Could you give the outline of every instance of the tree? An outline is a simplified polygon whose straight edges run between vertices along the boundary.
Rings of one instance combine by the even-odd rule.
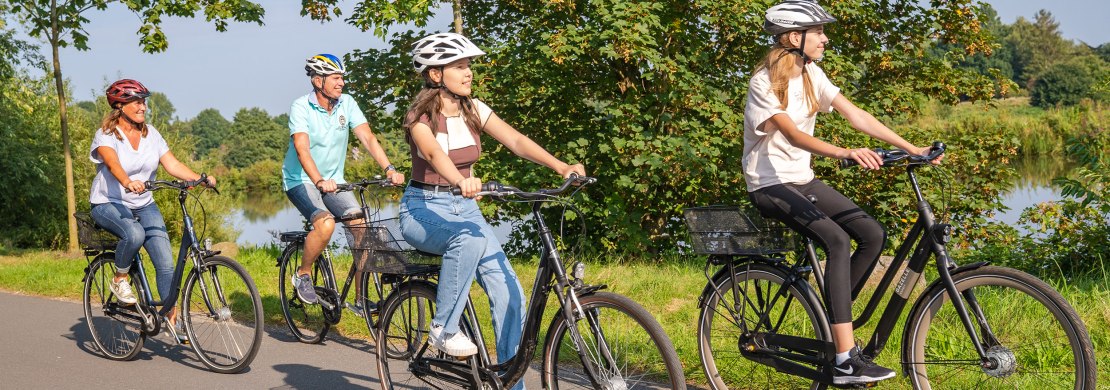
[[[265,110],[258,108],[244,108],[237,112],[230,127],[223,130],[228,132],[225,144],[227,151],[226,163],[229,167],[240,168],[245,168],[257,162],[266,160],[280,161],[284,154],[288,137],[288,132],[287,128],[279,124],[271,118]]]
[[[565,160],[581,162],[603,182],[583,206],[601,250],[658,251],[674,247],[682,232],[681,211],[684,206],[746,200],[740,165],[743,99],[752,68],[767,50],[768,41],[761,27],[764,10],[776,1],[567,1],[563,2],[474,0],[461,3],[466,35],[489,53],[475,64],[477,98],[486,99],[502,118]],[[928,97],[957,102],[962,95],[981,100],[993,95],[997,85],[989,78],[955,67],[949,57],[932,57],[927,51],[938,42],[957,44],[962,53],[972,54],[990,48],[972,1],[949,1],[930,9],[910,0],[874,3],[857,0],[828,4],[830,12],[840,19],[831,31],[834,50],[822,65],[849,97],[874,112],[898,115],[915,111],[916,103]],[[408,49],[425,31],[390,34],[391,49],[356,51],[346,59],[351,73],[347,89],[367,107],[373,123],[391,123],[380,132],[399,132],[400,114],[421,83],[412,72]],[[401,21],[422,25],[435,1],[401,2],[370,0],[361,2],[347,21],[384,36],[385,28]],[[547,186],[554,180],[552,173],[521,161],[504,148],[490,142],[476,170],[484,176],[528,187]],[[500,218],[513,210],[498,209],[493,218]],[[328,1],[305,1],[306,8]]]
[[[1006,44],[1013,49],[1012,67],[1014,74],[1014,80],[1027,89],[1032,89],[1038,77],[1058,63],[1065,61],[1076,53],[1076,45],[1070,41],[1063,38],[1059,30],[1059,24],[1047,10],[1040,10],[1035,14],[1032,22],[1020,17],[1010,28],[1010,33],[1006,38]]]
[[[86,16],[90,10],[105,10],[109,4],[118,2],[140,17],[141,24],[137,32],[140,37],[139,42],[145,52],[151,53],[163,51],[168,47],[168,42],[160,26],[163,16],[193,17],[202,11],[207,21],[213,22],[218,31],[225,31],[229,20],[262,23],[264,9],[257,4],[244,0],[70,0],[60,3],[56,0],[32,0],[28,1],[9,2],[9,10],[28,27],[31,36],[45,39],[52,47],[52,67],[56,93],[66,181],[67,211],[69,223],[69,251],[77,251],[77,239],[76,222],[73,216],[76,210],[73,176],[73,165],[67,114],[67,102],[59,52],[60,48],[72,45],[79,50],[88,50],[87,41],[89,36],[82,26],[89,21]]]
[[[217,148],[225,142],[230,131],[231,123],[221,115],[217,109],[210,108],[199,112],[195,118],[191,121],[191,133],[194,138],[197,158],[202,158],[208,154],[210,150]]]
[[[1047,108],[1058,105],[1068,106],[1077,104],[1084,99],[1105,100],[1100,92],[1110,75],[1110,67],[1098,57],[1093,55],[1076,56],[1067,62],[1059,63],[1049,69],[1036,79],[1030,94],[1030,105]]]

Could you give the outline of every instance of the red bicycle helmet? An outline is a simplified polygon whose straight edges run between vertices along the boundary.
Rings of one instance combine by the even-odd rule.
[[[150,91],[138,81],[130,79],[121,79],[111,84],[107,89],[105,95],[110,105],[114,108],[127,103],[146,98],[150,96]]]

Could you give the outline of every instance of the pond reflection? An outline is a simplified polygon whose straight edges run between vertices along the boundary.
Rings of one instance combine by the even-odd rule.
[[[1052,184],[1053,179],[1070,174],[1077,166],[1065,158],[1046,155],[1038,155],[1012,161],[1011,166],[1016,170],[1017,175],[1009,190],[1002,197],[1002,203],[1009,209],[997,211],[993,220],[1010,225],[1015,225],[1024,209],[1043,202],[1058,200],[1062,199],[1059,189]]]

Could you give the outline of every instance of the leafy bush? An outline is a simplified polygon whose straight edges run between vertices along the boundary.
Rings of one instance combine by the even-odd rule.
[[[1031,104],[1038,107],[1048,107],[1060,105],[1066,106],[1075,105],[1084,99],[1104,100],[1105,96],[1101,92],[1101,86],[1110,74],[1110,68],[1099,58],[1095,56],[1082,56],[1067,62],[1058,64],[1052,67],[1036,80],[1031,91]]]

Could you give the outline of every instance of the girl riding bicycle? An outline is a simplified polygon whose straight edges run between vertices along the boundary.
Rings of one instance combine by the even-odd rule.
[[[181,180],[198,180],[201,176],[179,161],[170,150],[165,140],[155,128],[145,123],[146,99],[151,94],[147,88],[135,80],[123,79],[110,84],[105,96],[112,109],[104,118],[92,141],[90,159],[96,164],[97,172],[90,187],[91,216],[98,225],[110,231],[121,238],[115,249],[115,276],[108,288],[124,304],[136,304],[136,299],[129,282],[128,272],[140,248],[145,247],[156,270],[156,280],[159,294],[164,297],[169,294],[174,270],[170,244],[163,217],[150,192],[146,192],[144,182],[155,179],[159,164],[171,175]],[[178,320],[178,308],[174,307],[166,317],[180,343],[188,342]],[[207,176],[208,186],[215,186],[216,178]]]
[[[841,159],[851,159],[868,169],[878,169],[882,163],[880,156],[868,148],[848,149],[832,145],[812,136],[817,112],[837,110],[857,130],[902,149],[924,156],[929,148],[914,146],[889,129],[870,114],[852,104],[827,77],[815,61],[821,61],[829,41],[823,26],[836,20],[814,1],[788,0],[767,9],[764,29],[773,36],[774,43],[766,57],[756,68],[749,85],[745,110],[745,124],[743,169],[751,201],[762,214],[779,219],[795,230],[814,240],[826,251],[827,261],[825,269],[829,314],[837,354],[834,363],[834,384],[873,382],[894,377],[893,371],[875,364],[860,354],[854,340],[851,304],[872,271],[884,246],[886,236],[882,226],[852,201],[814,176],[810,163],[812,154]],[[851,240],[856,241],[856,251],[851,250]]]
[[[404,125],[413,163],[412,179],[401,201],[399,216],[403,236],[411,245],[422,251],[443,255],[430,341],[439,350],[452,356],[468,356],[477,353],[477,347],[460,331],[459,320],[463,312],[471,282],[477,277],[490,299],[499,362],[506,361],[514,355],[520,340],[524,317],[524,292],[491,227],[481,213],[474,197],[481,189],[483,182],[470,171],[481,152],[480,131],[490,135],[519,156],[551,168],[564,177],[574,174],[585,175],[582,164],[570,165],[554,157],[543,148],[499,118],[486,104],[471,97],[473,75],[470,69],[471,58],[486,54],[466,38],[458,34],[444,33],[429,36],[416,42],[412,53],[415,70],[421,74],[425,84],[408,109]],[[452,187],[460,188],[462,195],[452,195]]]

